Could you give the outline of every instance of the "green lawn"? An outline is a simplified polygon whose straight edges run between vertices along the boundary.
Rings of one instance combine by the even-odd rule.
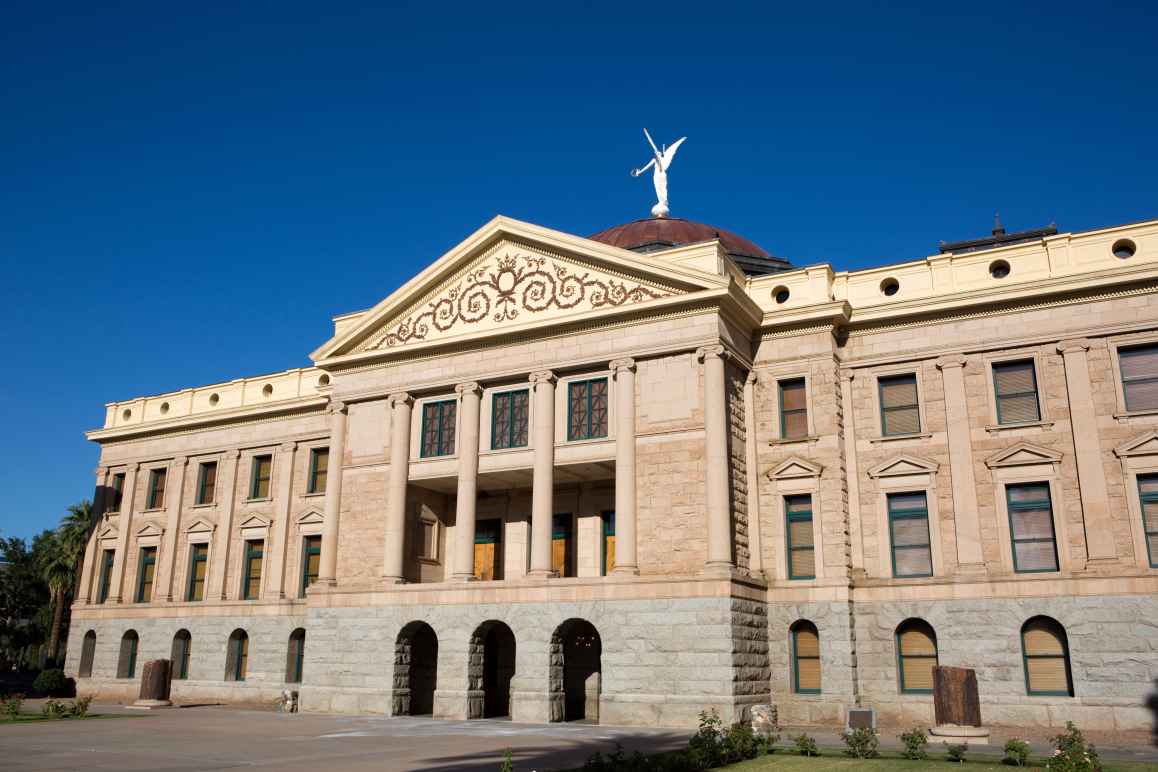
[[[722,768],[738,772],[778,772],[782,770],[798,770],[802,772],[883,772],[887,770],[897,770],[901,772],[953,772],[958,766],[945,760],[944,751],[936,752],[930,749],[930,759],[923,761],[912,761],[904,759],[894,753],[883,753],[881,758],[870,760],[857,760],[844,756],[838,751],[826,751],[819,757],[808,758],[779,751],[772,755]],[[978,772],[985,770],[1008,772],[1017,768],[1000,764],[1000,749],[997,755],[993,755],[993,749],[987,754],[969,752],[962,772]],[[1146,763],[1103,761],[1104,772],[1154,772],[1155,765]],[[1031,760],[1031,768],[1043,768],[1041,764]]]
[[[84,716],[76,717],[72,716],[55,718],[49,718],[40,713],[21,713],[14,718],[6,716],[0,717],[0,726],[12,724],[57,721],[70,721],[122,717],[132,717],[128,716],[107,714],[88,714]]]

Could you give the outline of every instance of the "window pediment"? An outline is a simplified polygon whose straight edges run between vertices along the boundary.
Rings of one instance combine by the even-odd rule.
[[[820,477],[823,470],[822,466],[797,457],[791,457],[768,472],[768,478],[777,480],[815,477]]]
[[[136,538],[139,544],[156,544],[164,533],[164,529],[156,523],[148,522],[136,531]]]
[[[99,531],[96,537],[98,542],[116,541],[118,537],[119,533],[116,527],[111,524],[107,524]]]
[[[985,463],[990,468],[1003,468],[1041,464],[1055,464],[1060,462],[1063,455],[1050,449],[1028,443],[1019,443],[1011,447],[1002,450],[988,457]]]
[[[296,522],[299,526],[304,525],[321,525],[324,521],[324,514],[315,509],[312,509],[303,513],[297,517]]]
[[[1115,455],[1121,458],[1135,456],[1158,455],[1158,431],[1153,430],[1130,440],[1114,449]]]
[[[202,519],[198,519],[191,523],[186,529],[186,534],[212,534],[216,527],[215,525]]]
[[[936,462],[910,455],[904,454],[893,458],[868,470],[867,474],[871,478],[895,477],[912,475],[931,474],[936,472],[939,466]]]

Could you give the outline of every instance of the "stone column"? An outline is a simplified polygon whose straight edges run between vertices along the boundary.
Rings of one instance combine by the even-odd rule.
[[[98,524],[102,522],[104,513],[108,500],[108,484],[111,477],[110,467],[99,467],[96,471],[97,482],[93,499],[93,517],[90,524],[83,560],[80,580],[76,595],[76,605],[87,605],[91,603],[94,571],[97,560],[97,538]]]
[[[471,581],[475,580],[473,560],[476,523],[478,458],[480,439],[480,412],[481,388],[475,381],[456,385],[456,391],[459,395],[459,438],[457,443],[458,471],[455,529],[455,544],[452,579],[456,581]]]
[[[553,507],[555,422],[554,417],[556,376],[550,371],[541,371],[532,374],[530,378],[534,391],[533,430],[533,473],[530,576],[546,577],[554,576],[551,566],[551,547]]]
[[[616,386],[616,436],[615,523],[616,533],[614,574],[638,575],[637,540],[636,452],[635,401],[635,360],[628,358],[613,360],[609,366],[614,374]]]
[[[206,598],[228,599],[229,594],[226,584],[226,579],[233,526],[240,450],[229,450],[222,455],[224,468],[222,478],[219,482],[222,509],[217,528],[214,532],[209,555],[212,582],[207,589]]]
[[[963,355],[955,354],[942,357],[935,361],[942,374],[946,415],[947,437],[949,447],[958,571],[972,573],[984,573],[986,569],[982,549],[982,541],[977,502],[971,430],[969,420],[964,372],[967,361]]]
[[[727,354],[722,344],[700,347],[696,356],[704,363],[705,379],[705,398],[704,413],[706,440],[705,476],[708,547],[706,570],[710,572],[730,573],[733,567],[731,515],[730,508],[727,441],[728,423],[725,369]]]
[[[853,407],[854,402],[852,392],[854,375],[854,371],[843,371],[838,374],[841,380],[842,418],[844,447],[845,473],[847,488],[851,568],[858,579],[866,574],[864,560],[863,539],[861,527],[859,480],[856,443],[855,418]]]
[[[188,465],[187,457],[177,456],[171,466],[172,485],[167,496],[167,521],[159,557],[153,597],[154,603],[158,600],[168,603],[172,601],[172,581],[176,559],[177,537],[179,532],[181,512],[183,505],[186,472]]]
[[[108,603],[115,604],[122,602],[122,585],[132,523],[133,509],[136,497],[137,479],[140,464],[134,463],[127,466],[123,495],[117,525],[117,537],[113,567],[109,585]]]
[[[342,473],[345,451],[348,417],[348,408],[343,402],[332,402],[330,408],[330,433],[327,481],[324,502],[324,518],[321,549],[319,560],[319,576],[315,583],[327,586],[335,586],[338,548],[339,525],[343,477]]]
[[[285,572],[288,530],[291,513],[292,491],[297,442],[286,442],[281,445],[276,460],[277,471],[276,476],[277,483],[274,500],[274,518],[268,576],[261,577],[266,586],[266,593],[261,597],[276,599],[285,599]]]
[[[760,479],[757,445],[757,424],[755,404],[755,388],[758,379],[755,372],[750,371],[745,379],[744,392],[746,437],[745,458],[747,473],[747,503],[749,546],[749,570],[752,575],[759,577],[764,576],[762,535],[760,517]]]
[[[413,400],[408,393],[397,393],[388,397],[392,412],[391,421],[390,461],[386,500],[385,552],[383,577],[387,583],[404,583],[405,512],[410,456],[410,431]]]
[[[1088,339],[1061,341],[1056,348],[1063,356],[1066,378],[1071,427],[1074,443],[1088,559],[1116,559],[1112,514],[1109,509],[1108,495],[1088,367],[1087,352],[1091,345]],[[1067,545],[1060,545],[1058,549],[1065,549]]]

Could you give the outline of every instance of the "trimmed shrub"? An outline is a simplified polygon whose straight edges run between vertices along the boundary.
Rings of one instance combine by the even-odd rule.
[[[63,671],[59,669],[46,669],[38,674],[33,683],[33,690],[37,693],[49,697],[69,697],[75,694],[75,682],[71,679],[66,677]]]
[[[1027,766],[1030,752],[1030,747],[1028,743],[1018,738],[1011,738],[1005,744],[1003,748],[1004,752],[1003,763],[1008,765],[1017,766]]]
[[[965,757],[968,749],[968,744],[954,744],[947,746],[947,759],[951,762],[956,762],[962,764],[966,761]]]
[[[73,717],[80,718],[86,716],[90,705],[93,698],[90,694],[89,696],[80,697],[75,700],[71,708],[71,716]]]
[[[915,727],[907,732],[901,734],[899,737],[904,744],[905,748],[902,752],[903,757],[910,760],[923,760],[928,758],[927,750],[928,742],[927,734],[919,727]]]
[[[845,733],[842,738],[846,746],[845,754],[853,758],[864,759],[876,758],[878,755],[879,739],[877,731],[871,728],[863,727]]]
[[[1066,732],[1054,737],[1055,752],[1047,762],[1047,767],[1053,772],[1100,772],[1102,768],[1099,757],[1093,744],[1087,743],[1082,733],[1073,722],[1069,721],[1066,725]]]
[[[819,751],[815,740],[805,733],[802,733],[794,740],[796,748],[800,755],[807,757],[814,756],[819,756]]]

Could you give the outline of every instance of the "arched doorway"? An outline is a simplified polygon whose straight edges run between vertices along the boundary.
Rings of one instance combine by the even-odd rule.
[[[601,639],[597,630],[590,622],[582,619],[570,619],[559,625],[552,636],[550,654],[550,667],[551,721],[585,721],[599,722],[599,700],[601,689]]]
[[[468,708],[468,718],[509,717],[511,710],[511,683],[515,674],[516,644],[514,634],[505,623],[492,620],[482,624],[473,633],[470,641],[468,675],[471,697]]]
[[[395,650],[394,688],[392,710],[392,715],[428,715],[433,713],[435,692],[437,683],[438,639],[430,624],[420,621],[412,621],[402,628],[396,640]]]

